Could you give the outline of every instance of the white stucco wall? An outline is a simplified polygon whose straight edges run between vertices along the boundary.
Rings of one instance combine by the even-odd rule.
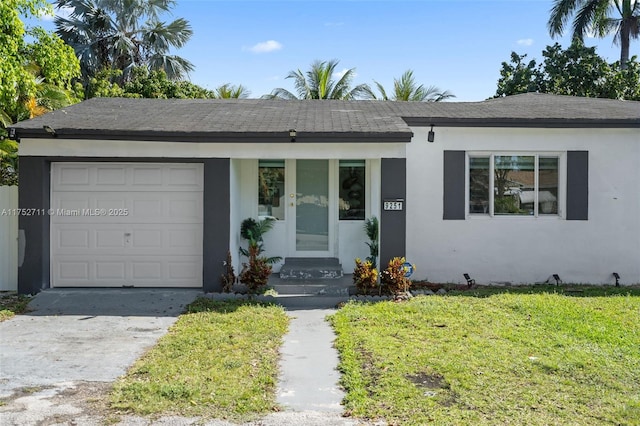
[[[435,143],[427,143],[427,128],[414,128],[414,139],[407,149],[407,258],[417,265],[416,278],[439,282],[465,283],[462,273],[469,273],[479,283],[505,282],[516,283],[543,282],[556,272],[564,282],[581,283],[614,283],[613,272],[619,272],[623,284],[640,283],[640,129],[530,129],[508,128],[451,128],[435,127]],[[568,221],[561,217],[468,217],[464,220],[443,220],[443,154],[445,150],[500,152],[565,152],[571,150],[585,150],[589,152],[589,219],[585,221]]]
[[[0,186],[0,291],[17,291],[18,255],[18,226],[19,216],[10,210],[18,208],[18,186]]]

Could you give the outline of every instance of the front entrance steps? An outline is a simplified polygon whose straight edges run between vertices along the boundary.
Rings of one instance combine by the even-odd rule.
[[[337,258],[305,258],[287,257],[280,271],[280,278],[284,280],[309,280],[338,279],[343,276],[342,266]]]
[[[269,279],[268,286],[274,289],[278,294],[277,298],[282,298],[287,299],[287,304],[289,299],[299,299],[299,296],[322,296],[321,299],[325,299],[341,298],[341,300],[336,300],[331,307],[340,301],[346,300],[349,296],[349,287],[352,286],[352,275],[343,275],[342,277],[334,279],[282,279],[277,274],[273,274]],[[282,299],[278,303],[285,303]]]

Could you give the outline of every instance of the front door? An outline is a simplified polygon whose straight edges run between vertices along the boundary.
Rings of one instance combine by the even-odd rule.
[[[331,190],[331,173],[333,164],[328,160],[313,160],[293,160],[289,162],[291,173],[289,197],[289,217],[295,220],[289,220],[289,239],[290,255],[297,257],[333,257],[333,218],[332,218],[334,191]]]

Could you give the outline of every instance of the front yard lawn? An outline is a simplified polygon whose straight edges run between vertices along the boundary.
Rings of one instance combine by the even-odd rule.
[[[238,420],[246,420],[278,409],[275,397],[275,390],[277,385],[279,349],[288,326],[288,318],[281,307],[247,302],[216,302],[206,299],[199,299],[193,303],[155,347],[133,365],[125,377],[116,382],[111,397],[111,408],[144,415],[181,415]]]
[[[390,424],[543,425],[561,425],[640,424],[640,296],[636,295],[616,295],[604,297],[576,297],[554,293],[532,294],[482,294],[482,298],[467,295],[418,297],[404,303],[348,304],[330,318],[338,336],[336,342],[341,358],[342,384],[346,390],[345,407],[348,414],[356,417],[386,419]]]

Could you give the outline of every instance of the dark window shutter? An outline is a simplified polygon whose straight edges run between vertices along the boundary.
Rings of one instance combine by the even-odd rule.
[[[444,151],[444,175],[443,220],[464,220],[466,216],[465,211],[465,151]]]
[[[566,220],[588,220],[588,151],[567,151],[567,185],[566,208]]]

